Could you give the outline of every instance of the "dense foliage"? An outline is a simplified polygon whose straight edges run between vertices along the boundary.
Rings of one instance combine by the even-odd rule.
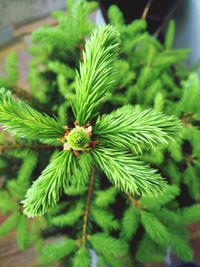
[[[188,242],[187,225],[200,219],[200,207],[197,203],[200,198],[199,163],[200,151],[198,147],[200,111],[198,103],[200,92],[200,83],[198,75],[191,70],[185,70],[181,64],[190,51],[172,49],[175,26],[171,21],[163,44],[147,33],[145,20],[135,21],[128,25],[124,25],[123,16],[116,6],[112,6],[109,11],[110,26],[93,31],[95,27],[88,16],[96,7],[96,3],[80,1],[69,1],[68,12],[56,12],[52,15],[59,21],[55,27],[44,26],[32,34],[33,45],[30,50],[32,55],[29,77],[30,85],[30,93],[21,92],[16,84],[19,76],[17,58],[13,53],[9,56],[7,62],[7,75],[0,79],[0,86],[5,87],[0,93],[0,122],[8,132],[1,132],[1,146],[0,173],[4,180],[0,195],[0,211],[8,215],[6,222],[0,226],[0,236],[5,235],[16,227],[19,248],[24,249],[34,243],[41,250],[37,265],[50,264],[58,261],[64,266],[91,266],[92,255],[98,256],[98,266],[133,266],[133,262],[150,262],[163,261],[167,248],[171,247],[174,253],[184,260],[192,259],[192,251]],[[182,201],[183,190],[187,190],[191,205],[186,207]],[[155,170],[148,166],[147,162],[157,169],[167,180],[168,186]],[[181,141],[179,134],[181,128],[176,116],[181,119],[183,127]],[[22,211],[29,216],[44,215],[33,220],[24,215]],[[48,238],[52,234],[55,238],[53,243],[49,243]],[[9,131],[15,138],[11,137]]]

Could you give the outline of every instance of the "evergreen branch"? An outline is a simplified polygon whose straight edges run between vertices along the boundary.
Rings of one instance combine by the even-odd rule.
[[[45,245],[42,250],[41,256],[39,258],[39,262],[42,263],[51,263],[56,262],[61,259],[69,255],[75,251],[77,247],[75,240],[69,239],[63,239],[59,241],[57,241],[54,243]]]
[[[116,239],[106,234],[102,233],[97,233],[99,234],[94,234],[89,237],[89,240],[92,246],[98,254],[105,256],[105,257],[110,256],[119,257],[123,255],[127,252],[127,247],[125,243],[118,239]]]
[[[24,197],[26,191],[29,186],[30,182],[30,178],[33,171],[37,163],[37,157],[38,157],[37,153],[30,152],[32,153],[28,153],[24,159],[24,154],[23,157],[23,162],[18,172],[17,179],[14,179],[7,181],[7,188],[11,195],[15,200],[22,200]]]
[[[181,222],[184,224],[190,224],[195,222],[199,220],[200,220],[200,204],[194,204],[194,205],[190,207],[186,207],[179,211],[179,213],[181,217]]]
[[[139,243],[139,245],[136,254],[136,260],[141,263],[152,262],[158,262],[156,261],[162,262],[164,257],[166,253],[166,249],[164,246],[164,248],[155,243],[154,241],[149,238],[147,234],[144,234],[144,235],[142,239]]]
[[[89,41],[86,41],[85,50],[83,53],[83,63],[80,64],[80,74],[77,73],[76,86],[76,93],[77,99],[73,107],[74,112],[79,125],[83,125],[94,118],[98,113],[100,108],[105,101],[108,93],[114,82],[113,69],[113,65],[117,56],[119,44],[119,34],[114,27],[110,26],[104,26],[99,29],[94,31]]]
[[[6,151],[9,150],[24,150],[28,149],[29,151],[29,149],[34,151],[43,150],[52,150],[59,149],[63,148],[61,146],[57,146],[45,144],[33,144],[29,145],[19,144],[6,144],[4,145],[0,145],[0,154],[1,154]]]
[[[87,248],[83,246],[82,245],[75,255],[73,259],[73,267],[90,267],[91,265],[91,261],[90,254]]]
[[[193,251],[190,245],[189,243],[188,245],[187,237],[181,233],[180,234],[177,228],[176,228],[174,232],[170,234],[171,242],[170,246],[171,246],[174,252],[176,253],[177,257],[178,257],[185,261],[191,261],[193,258]]]
[[[29,184],[28,184],[30,177],[29,175],[27,178],[27,181],[22,184],[20,184],[17,180],[13,179],[8,181],[7,184],[7,188],[9,192],[12,197],[12,204],[15,201],[17,202],[17,207],[18,209],[18,204],[17,200],[21,201],[23,199],[26,192],[27,188]],[[14,198],[14,201],[13,200]]]
[[[122,11],[115,5],[111,5],[108,11],[108,13],[109,23],[117,27],[123,27],[124,23],[124,17]]]
[[[175,185],[170,185],[172,186],[167,186],[165,190],[160,194],[158,199],[155,199],[151,197],[143,197],[140,202],[142,206],[147,207],[152,210],[159,209],[163,206],[167,204],[173,200],[176,199],[174,198],[180,194],[180,189]]]
[[[94,184],[94,180],[96,172],[95,168],[93,168],[92,171],[90,178],[89,186],[88,186],[86,202],[83,218],[82,236],[81,240],[84,246],[86,246],[87,235],[87,231],[89,215],[91,203],[93,191]]]
[[[103,208],[107,208],[109,205],[114,203],[116,199],[116,196],[117,192],[116,188],[112,187],[111,187],[107,189],[102,191],[95,191],[95,198],[94,202],[97,207]]]
[[[159,54],[155,59],[152,66],[153,68],[162,67],[166,66],[166,67],[177,63],[178,61],[182,61],[187,58],[189,53],[191,53],[191,50],[187,49],[180,49],[178,50],[166,50]]]
[[[11,216],[9,216],[7,220],[0,225],[0,237],[3,236],[7,235],[10,231],[14,229],[19,219],[20,215],[18,212],[13,213]]]
[[[124,267],[123,256],[121,257],[122,256],[116,257],[115,258],[111,255],[105,255],[103,256],[102,257],[103,261],[104,260],[102,264],[104,265],[100,266],[102,265],[99,266],[101,267],[104,266],[102,267],[106,266],[107,263],[109,267]],[[127,255],[125,255],[125,256],[127,263],[128,261],[129,256]],[[125,265],[128,266],[130,265]]]
[[[84,187],[86,186],[78,187],[74,186],[74,184],[70,186],[64,190],[65,194],[69,196],[75,196],[82,195],[85,191],[86,193],[87,188]]]
[[[135,152],[138,153],[142,151],[143,145],[149,148],[153,148],[159,144],[168,144],[168,142],[174,140],[181,128],[181,124],[177,118],[172,116],[167,116],[161,113],[154,112],[153,110],[145,110],[142,112],[138,112],[132,105],[127,105],[123,107],[116,110],[109,115],[105,115],[99,118],[98,119],[94,128],[93,132],[97,137],[99,141],[113,146],[127,149],[131,149]]]
[[[7,77],[6,79],[9,86],[16,84],[18,80],[20,75],[19,68],[19,62],[18,57],[16,52],[12,52],[10,53],[9,53],[6,59],[5,69],[6,71]]]
[[[75,173],[76,165],[74,157],[71,152],[61,151],[55,156],[47,167],[43,171],[39,178],[35,181],[31,187],[27,192],[25,199],[22,203],[24,204],[24,213],[29,217],[33,217],[39,215],[43,215],[47,211],[49,207],[55,206],[59,199],[60,194],[65,187],[69,186],[74,173]]]
[[[17,230],[16,237],[18,246],[20,250],[22,250],[26,249],[26,248],[28,244],[29,238],[28,225],[28,221],[27,217],[26,217],[23,215],[21,215],[17,224],[17,227],[16,232]]]
[[[163,207],[159,209],[155,211],[156,210],[151,211],[156,215],[158,219],[164,223],[164,224],[168,226],[172,226],[174,228],[179,227],[182,223],[181,219],[182,219],[180,215],[179,215],[177,211],[173,211],[169,210],[164,207]],[[148,206],[147,209],[149,210]]]
[[[85,185],[89,182],[89,178],[91,173],[92,164],[91,160],[92,161],[91,155],[86,153],[82,153],[77,159],[77,163],[78,167],[75,173],[74,172],[73,186],[76,188],[81,188],[85,187]]]
[[[8,214],[10,212],[14,212],[18,209],[18,205],[17,203],[13,203],[13,202],[10,195],[7,191],[0,190],[0,209],[1,213],[6,214]]]
[[[129,207],[125,212],[122,220],[121,233],[121,237],[128,241],[130,241],[137,230],[139,226],[140,222],[140,218],[138,210],[132,207]]]
[[[28,154],[24,159],[23,157],[23,162],[18,172],[17,182],[23,186],[26,186],[28,182],[29,185],[29,183],[30,177],[33,171],[37,164],[38,158],[38,154],[34,152],[30,152],[32,153],[28,153]]]
[[[78,202],[76,206],[71,209],[72,210],[67,211],[67,214],[63,214],[53,217],[51,221],[52,224],[60,227],[72,225],[74,225],[77,221],[82,215],[83,211],[83,203]]]
[[[119,222],[115,219],[113,214],[110,213],[110,211],[101,209],[96,207],[92,207],[91,212],[92,215],[94,219],[96,224],[103,229],[103,231],[107,233],[113,230],[115,230],[119,229]]]
[[[156,196],[159,193],[167,186],[165,182],[155,170],[146,165],[142,162],[137,160],[138,159],[128,152],[124,152],[124,150],[117,150],[112,148],[106,147],[97,146],[92,151],[92,155],[102,171],[103,171],[111,182],[118,188],[127,193],[133,194],[152,195]]]
[[[152,213],[143,211],[141,214],[141,221],[147,233],[153,241],[161,245],[165,245],[170,243],[170,234],[168,231],[167,227],[158,220]]]
[[[35,110],[25,103],[19,100],[12,99],[11,93],[2,88],[0,90],[0,123],[10,132],[15,136],[27,138],[33,140],[40,140],[46,143],[53,143],[53,144],[57,143],[56,139],[64,135],[64,129],[55,119],[50,117]]]
[[[171,49],[173,45],[175,34],[175,23],[172,19],[169,23],[169,25],[165,36],[165,40],[164,45],[166,49]]]

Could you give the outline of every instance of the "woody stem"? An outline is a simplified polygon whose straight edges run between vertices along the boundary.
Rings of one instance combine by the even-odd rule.
[[[87,192],[86,204],[83,217],[83,221],[82,234],[82,242],[84,246],[86,246],[87,234],[87,229],[89,217],[91,203],[93,191],[94,184],[94,180],[96,172],[95,168],[93,168],[92,171],[90,178],[89,184]]]
[[[133,208],[134,207],[140,206],[140,202],[136,199],[131,196],[130,194],[126,194],[126,195],[132,204]]]
[[[146,5],[143,12],[141,17],[142,19],[146,19],[148,13],[150,8],[153,1],[154,0],[149,0]]]

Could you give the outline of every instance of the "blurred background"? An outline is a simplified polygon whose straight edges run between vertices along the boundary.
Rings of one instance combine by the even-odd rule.
[[[51,12],[55,10],[64,10],[66,7],[66,0],[61,0],[0,0],[0,76],[4,74],[4,67],[5,59],[10,51],[16,51],[19,57],[21,75],[18,84],[27,90],[26,74],[28,69],[28,64],[30,57],[28,53],[28,48],[31,41],[30,35],[33,30],[44,24],[55,25],[56,21],[50,17]],[[164,1],[156,0],[152,2],[147,14],[148,28],[151,33],[158,35],[162,41],[162,34],[165,30],[165,26],[171,17],[176,21],[176,29],[177,27],[174,48],[190,48],[192,51],[186,63],[190,66],[200,58],[200,36],[199,32],[200,24],[200,0],[183,0],[179,1],[171,0]],[[32,266],[35,256],[35,252],[30,248],[23,254],[18,251],[15,241],[11,233],[8,237],[0,239],[0,267],[13,267]],[[116,3],[124,12],[127,23],[136,18],[140,18],[148,1],[143,0],[125,1],[106,1],[99,2],[106,20],[106,11],[110,4]],[[197,223],[196,225],[191,225],[190,234],[190,239],[195,251],[195,258],[200,261],[200,228]],[[102,17],[99,12],[91,15],[93,19],[102,24]],[[4,217],[0,215],[0,223],[4,221]],[[148,267],[164,266],[154,264]]]
[[[33,1],[29,0],[0,0],[0,75],[3,74],[3,67],[6,55],[12,50],[17,51],[21,62],[20,68],[22,72],[21,78],[19,82],[26,88],[27,86],[25,74],[28,67],[27,62],[29,59],[28,55],[26,51],[30,41],[30,35],[33,30],[44,24],[53,25],[55,24],[55,20],[50,17],[51,12],[55,10],[63,10],[66,6],[66,0],[37,0]],[[175,19],[177,28],[174,46],[176,48],[190,48],[192,51],[187,62],[190,65],[200,58],[200,50],[199,46],[200,40],[199,30],[200,20],[200,0],[163,0],[165,1],[153,0],[147,16],[148,28],[151,33],[160,34],[160,38],[162,39],[162,33],[165,29],[165,26],[170,18]],[[147,2],[146,0],[137,0],[133,2],[112,0],[112,1],[102,0],[100,4],[102,8],[105,19],[106,17],[106,11],[109,6],[114,3],[118,5],[122,10],[125,16],[127,23],[142,16],[142,13]],[[97,19],[100,24],[99,14]]]
[[[6,43],[17,39],[28,33],[39,24],[48,23],[53,23],[48,17],[52,11],[65,9],[66,5],[66,0],[37,0],[33,1],[29,0],[0,0],[0,46],[2,47]],[[176,20],[177,30],[175,44],[178,47],[188,47],[192,49],[191,61],[193,61],[200,56],[200,52],[198,48],[199,38],[200,38],[198,32],[200,20],[199,16],[200,8],[200,1],[196,0],[166,0],[162,1],[155,0],[152,4],[149,12],[147,18],[149,22],[149,29],[154,32],[167,20],[172,17]],[[135,18],[139,18],[142,14],[142,12],[147,1],[145,0],[136,0],[130,4],[130,1],[119,1],[115,0],[107,1],[105,0],[101,2],[105,10],[108,6],[114,3],[118,5],[123,10],[128,22],[129,22]]]

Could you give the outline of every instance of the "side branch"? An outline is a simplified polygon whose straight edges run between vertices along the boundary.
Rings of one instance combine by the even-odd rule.
[[[91,203],[92,195],[93,194],[94,180],[96,172],[95,168],[93,168],[92,171],[90,178],[90,180],[87,192],[86,204],[83,217],[83,223],[82,232],[82,236],[81,240],[83,245],[85,246],[86,245],[87,235],[87,230],[89,215]]]
[[[129,194],[126,194],[126,195],[132,204],[133,207],[140,207],[140,203],[139,200],[138,200],[134,198]]]
[[[26,149],[37,150],[35,151],[41,150],[45,150],[58,149],[62,149],[62,147],[61,146],[57,146],[41,144],[28,145],[12,144],[9,144],[5,145],[0,145],[0,156],[4,151],[11,150]]]
[[[146,5],[143,12],[141,17],[142,19],[146,19],[148,13],[150,8],[153,1],[154,0],[149,0]]]

